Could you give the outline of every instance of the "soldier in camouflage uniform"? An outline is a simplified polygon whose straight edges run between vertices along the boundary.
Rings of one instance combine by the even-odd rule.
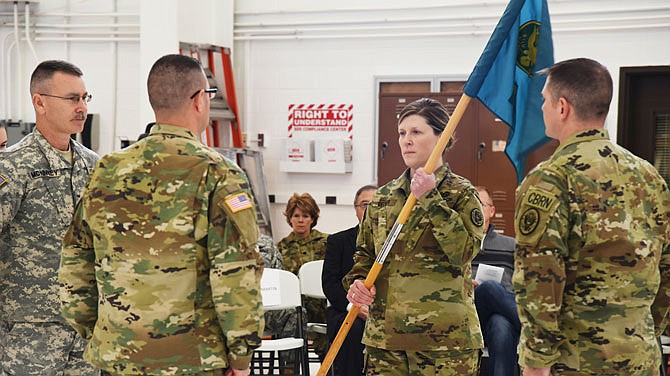
[[[352,304],[360,306],[370,304],[363,342],[366,346],[366,375],[477,375],[479,350],[484,346],[473,298],[473,285],[471,281],[471,262],[478,251],[484,232],[484,220],[477,192],[468,180],[452,173],[448,165],[440,160],[436,171],[429,175],[422,169],[449,119],[446,109],[437,101],[424,98],[411,103],[402,110],[399,116],[399,142],[404,161],[408,168],[402,175],[379,189],[368,206],[358,236],[354,267],[345,278],[345,286],[349,289],[347,297]],[[372,289],[368,292],[363,283],[411,191],[418,198],[417,203],[394,244]]]
[[[58,296],[57,272],[59,264],[62,238],[70,222],[75,207],[97,158],[96,154],[70,138],[71,134],[81,132],[87,115],[87,103],[90,99],[78,67],[63,61],[44,61],[32,72],[30,90],[37,120],[35,130],[3,153],[0,162],[0,325],[0,332],[7,331],[0,339],[0,367],[9,375],[97,375],[97,371],[83,360],[84,342],[61,317]]]
[[[326,243],[328,235],[315,229],[319,216],[319,208],[312,196],[308,193],[299,194],[295,193],[288,201],[284,214],[288,223],[294,230],[277,244],[282,255],[286,270],[297,275],[301,266],[309,261],[323,260],[325,256]],[[307,313],[308,322],[326,323],[326,300],[304,297],[303,300]],[[323,334],[309,332],[309,338],[314,341],[315,352],[322,360],[327,350],[328,344],[327,337]]]
[[[263,323],[260,283],[262,268],[255,246],[258,238],[258,229],[247,178],[237,166],[212,149],[202,144],[198,138],[209,123],[210,94],[205,73],[197,60],[183,55],[165,55],[153,65],[148,78],[149,99],[156,115],[156,123],[149,136],[123,150],[106,155],[97,164],[75,213],[72,223],[64,238],[61,266],[59,273],[64,318],[89,342],[84,356],[87,360],[110,374],[147,375],[222,375],[226,368],[231,375],[248,375],[253,350],[260,345]]]
[[[661,355],[656,339],[664,329],[670,303],[670,194],[667,184],[650,164],[610,141],[604,124],[612,96],[612,80],[606,68],[593,60],[581,58],[558,63],[546,70],[548,77],[542,93],[544,100],[543,111],[547,135],[559,141],[560,145],[551,157],[531,171],[517,190],[515,223],[517,247],[513,280],[522,324],[520,347],[520,363],[525,366],[524,375],[639,375],[658,375]]]

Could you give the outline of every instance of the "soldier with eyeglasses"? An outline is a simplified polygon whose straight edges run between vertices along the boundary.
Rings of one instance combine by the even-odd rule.
[[[98,375],[97,371],[82,359],[85,342],[61,317],[57,275],[60,259],[62,238],[71,220],[75,206],[98,157],[95,153],[72,139],[71,135],[82,131],[87,114],[87,104],[91,98],[84,83],[81,70],[69,62],[50,60],[38,65],[31,76],[30,89],[36,120],[35,130],[6,150],[0,159],[0,328],[0,366],[9,375]]]
[[[156,61],[149,72],[147,88],[156,123],[145,138],[122,150],[105,155],[96,166],[64,238],[59,277],[64,318],[84,337],[90,340],[84,357],[103,370],[103,375],[138,375],[249,376],[252,353],[260,344],[264,324],[260,285],[262,264],[255,247],[259,237],[254,199],[245,173],[231,161],[200,141],[200,136],[209,125],[211,97],[217,88],[209,88],[204,70],[197,60],[184,55],[166,55]]]

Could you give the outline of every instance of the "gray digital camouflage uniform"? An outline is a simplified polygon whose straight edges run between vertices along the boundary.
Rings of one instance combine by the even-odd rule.
[[[246,176],[238,167],[213,150],[201,144],[193,133],[181,127],[157,124],[146,138],[121,151],[105,155],[96,166],[64,241],[59,280],[61,284],[64,317],[83,337],[90,339],[84,356],[89,362],[113,374],[142,374],[155,375],[190,374],[231,367],[239,369],[248,368],[253,351],[259,345],[263,327],[262,306],[260,293],[261,263],[255,248],[258,237],[256,215]]]
[[[553,364],[554,372],[568,374],[657,375],[661,356],[655,337],[660,334],[668,314],[670,286],[670,193],[667,185],[651,165],[610,141],[606,129],[591,129],[572,136],[563,142],[550,158],[531,171],[517,190],[515,227],[517,244],[514,275],[513,279],[522,325],[520,345],[520,364],[541,369]]]
[[[58,294],[57,272],[60,259],[62,237],[70,223],[75,206],[97,159],[97,155],[77,142],[70,141],[73,163],[53,148],[39,131],[35,130],[2,154],[0,163],[0,324],[7,332],[5,337],[0,337],[0,364],[8,374],[35,375],[59,375],[66,370],[74,374],[95,374],[95,370],[81,359],[84,343],[61,318]]]
[[[375,283],[376,291],[375,301],[370,307],[363,340],[366,346],[393,352],[404,351],[409,358],[421,358],[416,367],[405,374],[420,375],[427,374],[454,375],[476,374],[478,350],[484,346],[473,298],[473,287],[470,277],[472,260],[478,251],[484,232],[484,220],[477,192],[469,181],[450,172],[446,163],[435,172],[437,187],[420,198],[394,244]],[[358,236],[354,267],[345,278],[345,289],[356,279],[365,279],[401,210],[410,192],[408,174],[406,170],[400,177],[380,188],[367,208]],[[399,364],[387,363],[382,364],[366,365],[369,375],[398,374]],[[439,358],[448,360],[439,366],[429,360]],[[469,355],[470,362],[463,362],[462,354]],[[452,363],[448,362],[449,356],[459,360]],[[424,357],[415,353],[431,354]]]

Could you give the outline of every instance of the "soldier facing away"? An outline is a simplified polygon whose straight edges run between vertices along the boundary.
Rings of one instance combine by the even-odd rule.
[[[57,278],[62,238],[70,222],[77,201],[81,195],[89,175],[97,159],[96,154],[70,138],[71,134],[82,132],[87,113],[87,104],[91,97],[85,86],[80,69],[68,62],[51,60],[40,63],[31,75],[30,90],[36,117],[35,130],[4,152],[0,160],[0,328],[0,360],[0,369],[11,375],[96,375],[97,371],[83,360],[82,355],[85,343],[61,317]]]
[[[64,317],[83,336],[89,340],[84,357],[107,374],[193,375],[248,375],[253,350],[260,345],[263,323],[260,283],[262,268],[255,246],[258,238],[258,229],[247,178],[237,166],[197,139],[209,122],[210,94],[217,90],[210,89],[203,69],[197,60],[181,55],[165,55],[153,65],[148,78],[149,99],[156,116],[156,123],[147,137],[125,149],[102,157],[95,169],[64,240],[59,280],[61,284]]]
[[[665,326],[670,302],[670,195],[666,182],[650,164],[610,141],[604,124],[612,96],[612,80],[607,69],[596,61],[581,58],[564,61],[546,69],[547,79],[542,93],[544,103],[542,107],[547,135],[559,141],[560,145],[551,157],[531,171],[517,190],[515,224],[517,247],[513,279],[522,325],[520,356],[525,376],[557,374],[566,375],[657,375],[662,355],[656,340]]]

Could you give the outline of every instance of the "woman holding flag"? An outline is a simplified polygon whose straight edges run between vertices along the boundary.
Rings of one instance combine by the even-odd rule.
[[[370,305],[363,342],[366,346],[366,375],[477,375],[479,349],[484,346],[473,299],[473,288],[470,278],[470,264],[478,250],[484,233],[484,220],[476,190],[469,181],[451,172],[448,164],[440,160],[434,174],[427,174],[423,169],[449,119],[446,108],[435,100],[423,98],[408,104],[399,115],[398,130],[400,147],[407,170],[399,177],[379,189],[368,206],[359,233],[354,267],[344,280],[350,286],[347,297],[354,306]],[[390,251],[385,264],[373,287],[369,290],[362,284],[410,193],[417,197],[417,203]]]

